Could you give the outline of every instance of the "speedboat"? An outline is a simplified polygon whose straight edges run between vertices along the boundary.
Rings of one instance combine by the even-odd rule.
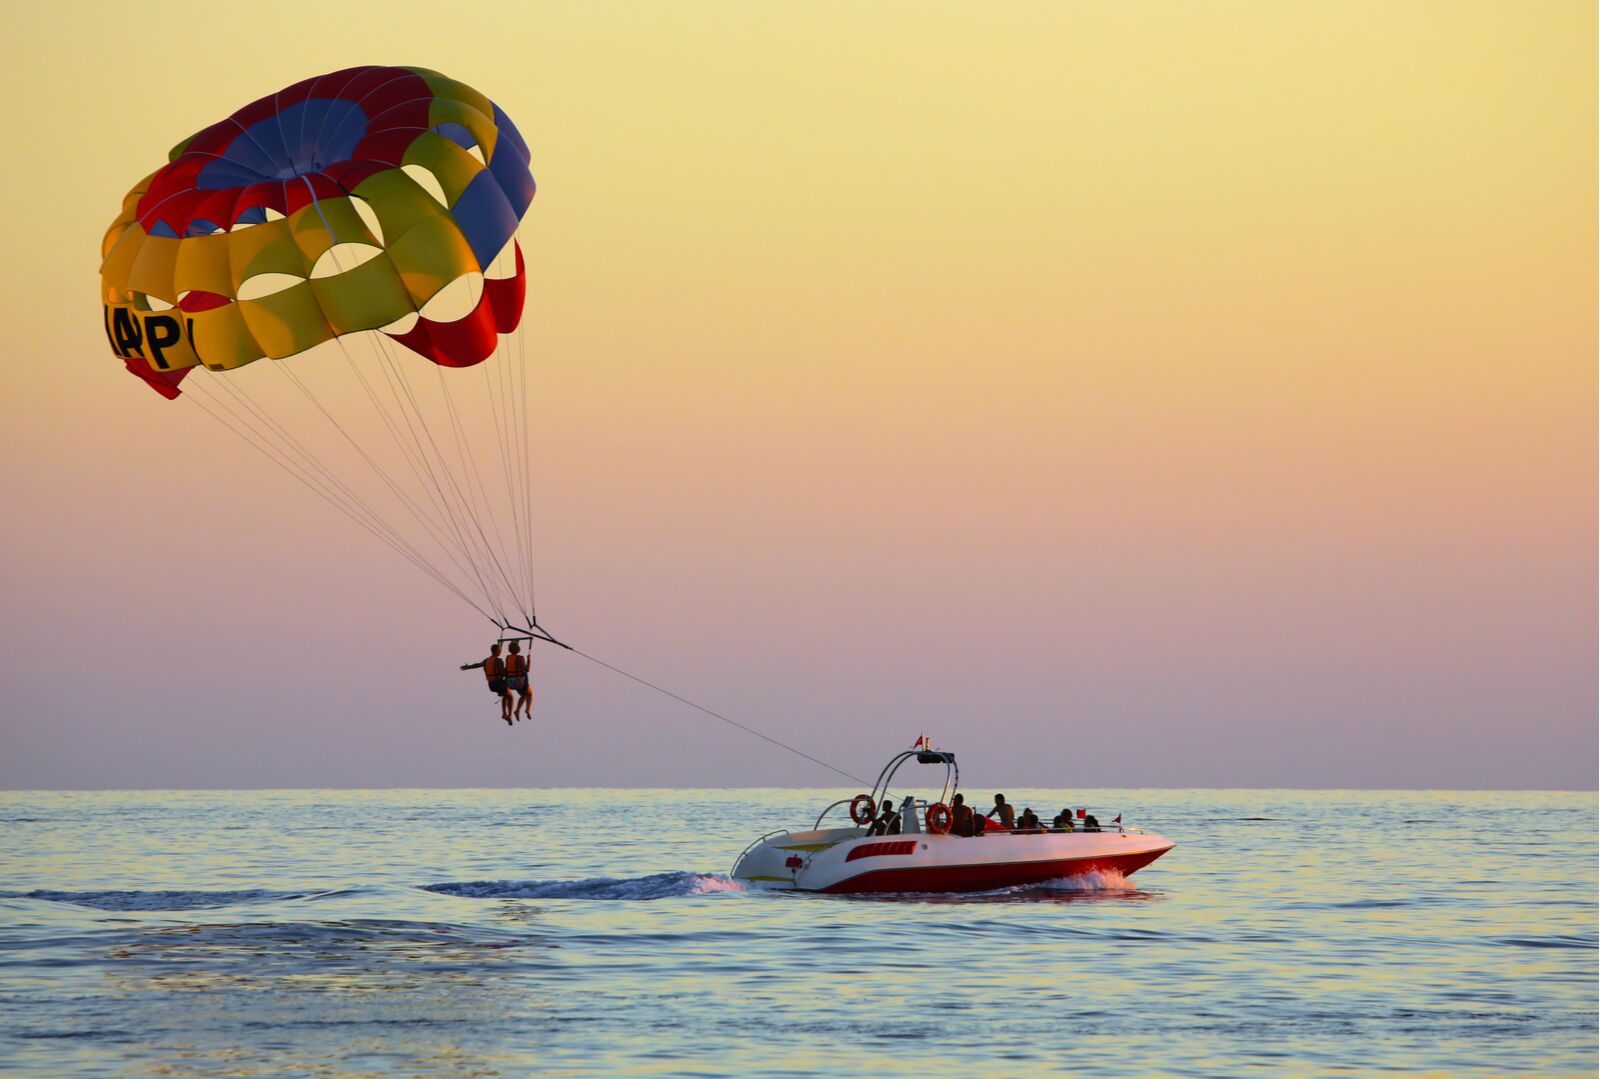
[[[1128,875],[1156,860],[1175,845],[1170,841],[1116,821],[1103,827],[1079,809],[1087,830],[1046,827],[1032,830],[1005,829],[975,812],[975,835],[953,835],[951,804],[960,782],[954,753],[928,748],[924,742],[891,758],[870,793],[842,799],[825,807],[810,830],[778,830],[756,839],[738,858],[731,874],[735,879],[765,888],[826,893],[938,893],[986,891],[1098,873]],[[907,762],[945,766],[944,784],[935,802],[911,796],[901,799],[898,834],[869,834],[869,825],[894,804],[888,793],[900,767]],[[824,827],[828,815],[847,806],[851,825]]]

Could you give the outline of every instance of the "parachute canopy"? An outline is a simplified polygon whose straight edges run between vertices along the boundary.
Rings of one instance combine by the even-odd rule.
[[[527,355],[520,332],[526,272],[515,234],[535,192],[528,146],[503,110],[471,87],[425,68],[361,66],[307,79],[258,100],[177,144],[164,165],[133,186],[103,241],[101,270],[105,328],[112,350],[132,372],[169,399],[190,401],[495,624],[537,627],[533,611],[532,496]],[[396,342],[432,362],[406,356]]]
[[[529,149],[507,115],[488,98],[464,84],[423,68],[362,66],[310,78],[256,101],[176,145],[164,166],[133,186],[102,244],[105,326],[113,351],[162,394],[174,398],[186,372],[197,365],[224,372],[266,357],[282,359],[344,334],[387,327],[394,339],[440,365],[469,366],[483,361],[520,320],[525,288],[519,249],[513,276],[487,280],[476,307],[465,317],[442,323],[419,314],[446,286],[468,274],[481,273],[511,240],[534,194]]]

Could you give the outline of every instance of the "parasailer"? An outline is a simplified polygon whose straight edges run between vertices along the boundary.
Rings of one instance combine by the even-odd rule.
[[[513,725],[512,709],[514,704],[507,683],[507,662],[501,655],[502,644],[497,642],[491,645],[489,656],[475,663],[464,664],[459,668],[463,671],[483,669],[489,691],[497,697],[500,705],[501,717],[508,726]]]
[[[512,711],[515,719],[527,718],[531,719],[532,693],[529,680],[530,657],[522,655],[520,641],[514,640],[509,643],[506,659],[506,673],[505,686],[508,694],[516,694],[516,701]]]

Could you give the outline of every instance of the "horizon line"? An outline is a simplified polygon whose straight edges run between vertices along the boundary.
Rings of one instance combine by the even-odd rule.
[[[409,785],[362,786],[292,786],[184,787],[99,787],[15,788],[0,786],[0,796],[11,794],[105,793],[235,793],[332,791],[353,793],[387,791],[601,791],[605,790],[724,791],[776,790],[815,791],[842,789],[830,786],[778,785],[720,785],[646,785],[505,786],[501,785],[428,786]],[[1243,786],[1233,787],[1135,786],[1088,786],[1084,787],[1044,787],[1051,790],[1074,789],[1087,790],[1148,791],[1349,793],[1560,793],[1600,795],[1600,787],[1347,787]],[[1028,789],[1033,784],[1011,784],[1014,789]]]

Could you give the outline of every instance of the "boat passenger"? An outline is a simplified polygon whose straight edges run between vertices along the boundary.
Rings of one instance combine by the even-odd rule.
[[[903,821],[901,811],[894,808],[892,804],[886,800],[885,816],[887,820],[887,826],[885,834],[891,836],[901,834]]]
[[[1018,824],[1018,831],[1035,832],[1041,830],[1041,822],[1030,806],[1025,808]]]
[[[500,698],[502,718],[508,726],[513,724],[511,713],[513,704],[512,699],[506,687],[505,664],[500,656],[501,644],[497,642],[491,645],[489,656],[479,662],[462,665],[460,670],[483,669],[489,690]]]
[[[1013,808],[1006,800],[1004,794],[998,792],[994,798],[994,807],[984,817],[993,818],[999,813],[999,824],[1009,831],[1015,828],[1015,813]]]
[[[1064,808],[1052,821],[1052,830],[1066,832],[1072,832],[1076,830],[1073,817],[1073,812],[1071,808]]]
[[[956,793],[952,799],[951,810],[951,833],[957,836],[970,837],[974,835],[974,815],[972,809],[965,804],[964,794]]]
[[[873,819],[867,832],[867,836],[882,836],[888,834],[891,823],[898,823],[898,813],[893,807],[889,800],[885,799],[882,805],[880,814]]]
[[[508,694],[515,693],[517,698],[512,711],[513,717],[519,719],[525,717],[531,719],[532,696],[528,674],[530,665],[528,657],[522,656],[519,642],[513,640],[509,645],[505,665],[505,683]]]
[[[1084,819],[1084,832],[1101,832],[1101,827],[1096,817],[1092,814],[1087,814]]]

